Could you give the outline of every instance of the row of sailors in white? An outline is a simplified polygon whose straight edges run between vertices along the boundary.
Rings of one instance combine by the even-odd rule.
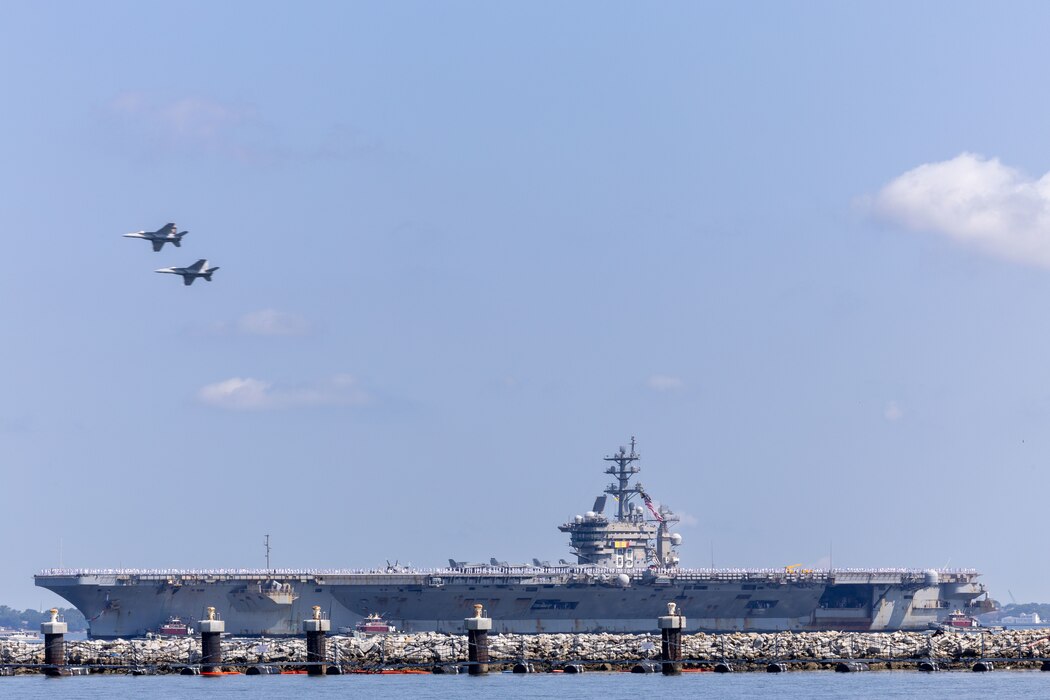
[[[113,569],[45,569],[38,575],[45,576],[222,576],[279,576],[302,577],[321,575],[362,575],[422,573],[429,574],[454,572],[461,569],[441,568],[417,568],[405,566],[392,571],[384,568],[358,569],[148,569],[129,568]],[[832,569],[812,569],[812,574],[895,574],[914,575],[934,571],[940,574],[973,575],[978,573],[976,569],[941,568],[936,569],[888,568],[836,568]],[[675,567],[652,569],[656,572],[682,576],[693,573],[715,575],[755,575],[764,576],[785,574],[785,568],[706,568],[688,569]],[[469,571],[484,572],[497,572],[539,570],[550,570],[576,572],[588,572],[616,569],[582,565],[540,567],[530,566],[485,566],[469,567]]]

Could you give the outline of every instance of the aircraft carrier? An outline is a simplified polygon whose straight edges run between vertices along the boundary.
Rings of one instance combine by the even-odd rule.
[[[88,618],[91,638],[132,637],[154,632],[173,616],[188,621],[202,619],[206,607],[215,607],[230,634],[238,636],[296,636],[316,605],[332,620],[332,630],[351,629],[367,615],[379,612],[400,631],[460,632],[475,603],[483,604],[496,632],[537,633],[649,632],[673,600],[688,618],[688,631],[926,630],[957,610],[971,616],[993,608],[976,570],[843,569],[813,570],[795,566],[771,569],[687,569],[678,567],[681,536],[671,531],[678,518],[667,506],[657,506],[640,483],[630,481],[640,470],[633,437],[630,445],[605,458],[612,481],[590,510],[558,527],[569,536],[574,563],[520,565],[450,562],[449,568],[427,569],[392,566],[374,569],[314,570],[261,569],[257,570],[47,570],[35,575],[35,583],[65,598]]]

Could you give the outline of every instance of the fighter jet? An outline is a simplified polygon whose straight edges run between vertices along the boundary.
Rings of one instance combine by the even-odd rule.
[[[181,247],[181,238],[186,235],[189,231],[177,232],[177,226],[173,223],[169,223],[160,229],[154,232],[141,231],[124,234],[124,237],[140,238],[151,241],[154,252],[160,252],[164,244],[170,242],[176,247]]]
[[[155,272],[177,274],[182,276],[184,285],[188,286],[192,284],[196,278],[201,277],[210,282],[212,279],[212,274],[220,267],[209,267],[207,260],[202,259],[188,267],[172,267],[155,270]]]

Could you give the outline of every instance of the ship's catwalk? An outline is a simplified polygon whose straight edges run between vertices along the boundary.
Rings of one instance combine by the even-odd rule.
[[[475,603],[483,604],[496,632],[538,633],[647,632],[672,600],[688,618],[688,631],[873,630],[926,629],[945,620],[954,610],[973,615],[992,606],[975,570],[848,569],[810,570],[794,566],[774,569],[686,569],[678,567],[681,536],[670,531],[677,518],[667,506],[658,507],[639,482],[633,483],[639,457],[632,443],[606,459],[613,481],[596,500],[593,509],[558,527],[569,535],[576,563],[553,566],[459,565],[438,570],[390,566],[376,569],[302,570],[47,570],[35,576],[36,584],[57,593],[78,608],[89,621],[92,638],[139,636],[156,630],[172,617],[199,619],[206,607],[215,607],[231,635],[297,635],[315,605],[331,618],[333,629],[352,627],[377,610],[399,630],[459,632]],[[608,495],[616,500],[615,515],[604,515]]]

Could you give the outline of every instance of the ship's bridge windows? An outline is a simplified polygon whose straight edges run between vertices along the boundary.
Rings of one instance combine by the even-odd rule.
[[[751,594],[740,594],[736,596],[736,600],[746,600],[751,598]]]
[[[776,600],[752,600],[747,603],[746,608],[754,610],[764,610],[771,609],[777,605],[778,601]]]

